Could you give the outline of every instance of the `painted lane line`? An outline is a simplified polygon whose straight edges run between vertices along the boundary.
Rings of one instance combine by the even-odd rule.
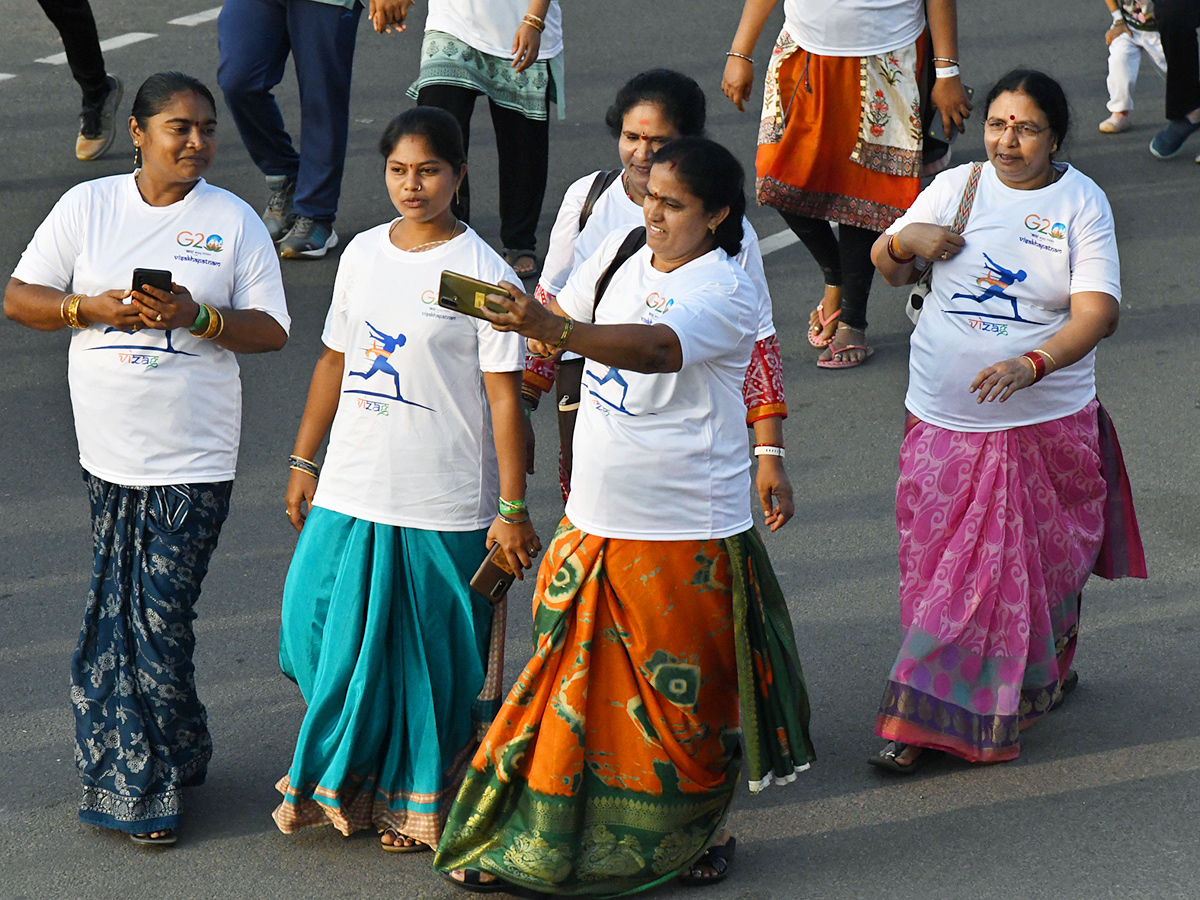
[[[764,257],[769,254],[785,248],[799,242],[799,240],[794,233],[789,230],[785,230],[771,235],[760,240],[760,249],[761,253]]]
[[[220,6],[204,11],[170,20],[168,24],[192,27],[201,24],[211,21],[217,18],[221,10]]]
[[[156,34],[137,32],[132,32],[111,38],[100,43],[101,51],[108,51],[157,37]],[[37,62],[53,65],[62,65],[67,63],[66,52],[34,60]]]
[[[6,73],[0,73],[0,81],[4,81],[18,77],[14,74]]]

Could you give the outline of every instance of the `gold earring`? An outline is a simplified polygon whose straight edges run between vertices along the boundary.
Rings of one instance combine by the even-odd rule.
[[[141,163],[141,156],[140,145],[135,143],[134,154],[134,168],[136,169],[140,167]]]
[[[711,232],[715,237],[715,232],[717,227],[719,227],[715,224],[713,224],[709,226],[710,233]]]

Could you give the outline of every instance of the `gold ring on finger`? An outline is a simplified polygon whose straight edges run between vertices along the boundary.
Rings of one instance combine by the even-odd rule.
[[[160,322],[164,320],[163,319],[161,313],[160,313],[156,315],[156,321]]]

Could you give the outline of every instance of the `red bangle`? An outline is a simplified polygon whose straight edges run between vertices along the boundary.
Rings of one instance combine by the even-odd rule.
[[[1038,383],[1046,375],[1046,362],[1043,356],[1035,351],[1031,351],[1022,355],[1022,358],[1028,360],[1033,366],[1035,373],[1034,384]]]
[[[889,235],[886,245],[887,252],[891,259],[898,264],[905,265],[913,262],[916,258],[915,254],[905,257],[898,255],[894,243],[894,235]]]

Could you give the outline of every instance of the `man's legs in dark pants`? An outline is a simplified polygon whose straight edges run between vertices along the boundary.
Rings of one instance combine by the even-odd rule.
[[[87,0],[37,0],[44,12],[61,36],[71,74],[82,89],[83,106],[94,106],[100,103],[108,92],[105,67],[100,47],[94,16]]]
[[[1194,0],[1158,0],[1154,10],[1167,63],[1165,103],[1166,118],[1170,120],[1184,119],[1200,108],[1200,47],[1197,40],[1197,30],[1200,26],[1200,5]]]
[[[536,231],[546,189],[548,170],[548,120],[531,119],[520,113],[491,102],[490,108],[496,139],[499,162],[499,203],[501,244],[505,249],[532,253],[536,247]]]

